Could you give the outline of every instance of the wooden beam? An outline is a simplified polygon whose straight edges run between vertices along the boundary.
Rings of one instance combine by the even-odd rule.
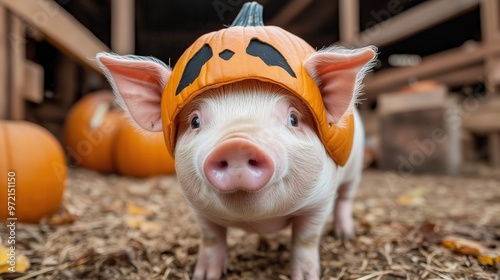
[[[432,77],[432,79],[441,84],[445,84],[449,87],[463,86],[476,84],[482,82],[484,75],[484,68],[481,64],[474,66],[469,66],[465,68],[454,71],[448,72]]]
[[[415,34],[475,8],[481,0],[434,0],[432,1],[427,1],[418,5],[413,8],[394,16],[388,20],[379,23],[363,31],[355,41],[355,46],[360,46],[375,45],[379,47],[387,45]],[[390,13],[388,6],[387,13]]]
[[[366,82],[365,91],[370,94],[376,94],[387,90],[395,85],[399,85],[407,83],[408,79],[413,78],[421,79],[430,78],[448,71],[450,71],[475,64],[484,60],[486,56],[500,54],[500,41],[493,41],[495,42],[477,44],[477,46],[473,46],[461,47],[441,52],[437,54],[431,55],[423,58],[421,64],[413,67],[397,68],[391,68],[377,73],[367,77]],[[476,77],[480,79],[484,77]]]
[[[7,14],[6,10],[0,7],[0,119],[6,119],[8,115],[7,106],[8,102],[8,65],[7,61],[8,55],[7,56],[8,48],[8,41],[7,37],[8,31],[7,26]]]
[[[83,65],[100,73],[101,71],[97,63],[89,58],[94,58],[97,53],[101,51],[109,51],[109,48],[98,39],[72,16],[54,1],[46,0],[26,0],[20,1],[4,0],[0,0],[0,4],[24,20],[37,29],[46,36],[47,40],[63,52],[79,61]]]
[[[280,13],[270,20],[269,25],[274,25],[282,27],[284,27],[289,23],[309,5],[312,1],[313,0],[295,0],[293,1],[292,1],[282,9]]]
[[[484,66],[481,64],[479,64],[474,66],[470,66],[452,71],[448,71],[438,75],[429,78],[441,84],[447,85],[449,87],[453,87],[473,85],[481,82],[484,77]],[[385,92],[396,92],[400,90],[404,86],[408,86],[408,81],[406,80],[386,88]],[[369,101],[374,100],[377,95],[372,92],[365,99]]]
[[[120,54],[133,54],[135,50],[135,0],[111,0],[111,47],[114,52]]]
[[[427,77],[441,84],[447,85],[448,87],[452,87],[472,85],[480,83],[484,81],[484,68],[482,64],[477,64],[451,71],[447,71],[441,74],[431,77]],[[406,80],[394,84],[386,88],[385,92],[396,92],[404,86],[408,85],[408,81]],[[373,92],[368,92],[367,100],[371,101],[377,95],[376,93],[372,95]]]
[[[24,66],[25,60],[25,26],[22,20],[18,17],[12,14],[9,15],[10,27],[8,38],[9,43],[10,73],[9,93],[11,94],[10,103],[10,118],[13,120],[23,120],[25,116],[24,86],[25,64]]]
[[[359,0],[340,0],[339,5],[340,29],[340,41],[344,44],[352,44],[358,35],[359,31],[359,21],[360,23],[359,14]]]

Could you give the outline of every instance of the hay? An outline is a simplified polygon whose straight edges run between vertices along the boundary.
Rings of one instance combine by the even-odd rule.
[[[457,254],[443,247],[439,242],[442,236],[453,235],[476,241],[493,250],[500,250],[500,171],[482,167],[473,167],[460,176],[414,176],[404,179],[393,174],[370,170],[365,172],[354,206],[356,236],[354,240],[344,243],[333,238],[329,224],[321,241],[321,259],[322,279],[498,279],[498,267],[481,264],[476,257]],[[198,229],[188,206],[179,191],[176,177],[165,177],[140,180],[110,175],[106,176],[82,169],[74,169],[70,172],[64,203],[65,210],[38,225],[19,224],[16,235],[18,247],[30,260],[31,268],[25,274],[1,274],[2,279],[48,279],[189,279],[194,267],[198,246]],[[283,231],[262,242],[256,236],[233,228],[229,235],[229,270],[224,279],[289,279],[290,229]],[[6,236],[6,227],[0,227],[0,236]]]

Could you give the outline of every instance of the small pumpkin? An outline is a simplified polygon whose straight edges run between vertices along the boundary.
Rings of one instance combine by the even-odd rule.
[[[23,121],[2,121],[0,123],[0,180],[3,184],[0,190],[0,219],[15,217],[19,222],[36,223],[43,217],[54,213],[59,209],[62,201],[67,168],[63,150],[56,138],[50,132],[35,124]],[[8,202],[14,202],[14,212],[12,217],[7,208]],[[14,188],[7,188],[7,181],[16,183]],[[14,194],[16,199],[7,199]]]
[[[164,138],[163,133],[159,132],[154,133],[142,131],[127,122],[122,125],[116,138],[115,144],[114,155],[116,171],[122,175],[141,178],[144,177],[167,174],[173,174],[175,170],[173,158],[168,153]]]
[[[121,126],[124,121],[121,110],[113,110],[114,96],[112,92],[108,91],[98,91],[87,95],[74,105],[68,115],[65,125],[63,140],[72,160],[76,165],[104,173],[111,173],[115,171],[113,152],[112,152],[116,137]]]
[[[435,90],[439,88],[440,84],[433,80],[422,80],[410,85],[403,87],[402,91],[406,93],[412,93],[427,92]]]
[[[243,80],[253,79],[276,84],[296,94],[312,112],[321,139],[330,155],[337,164],[343,166],[349,157],[353,141],[354,127],[353,115],[346,117],[344,128],[329,123],[323,102],[320,90],[303,65],[304,61],[315,52],[315,49],[299,37],[276,26],[264,26],[262,16],[262,6],[256,2],[246,3],[230,27],[203,35],[188,48],[179,59],[172,71],[167,84],[163,91],[161,103],[162,123],[165,134],[165,140],[171,154],[173,154],[176,136],[176,118],[182,107],[195,97],[208,89]],[[359,60],[370,60],[373,56],[373,52],[368,52]]]

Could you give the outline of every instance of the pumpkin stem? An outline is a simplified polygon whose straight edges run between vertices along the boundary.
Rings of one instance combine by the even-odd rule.
[[[254,1],[255,2],[248,2],[244,4],[239,13],[233,22],[230,27],[237,26],[244,26],[242,27],[251,26],[264,26],[263,17],[263,6],[258,3]]]

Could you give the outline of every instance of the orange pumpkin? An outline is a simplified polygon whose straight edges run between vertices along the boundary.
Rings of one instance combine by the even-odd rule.
[[[67,150],[71,156],[74,163],[79,166],[105,173],[111,173],[115,171],[114,160],[112,152],[116,137],[123,122],[123,119],[121,110],[112,110],[114,102],[114,96],[111,91],[101,91],[84,96],[72,109],[68,115],[64,131],[64,141]]]
[[[137,128],[128,123],[124,123],[119,132],[115,142],[114,156],[116,169],[118,173],[128,176],[137,177],[146,177],[167,174],[171,174],[175,172],[174,161],[167,150],[162,132],[153,133],[141,131]]]
[[[84,96],[72,109],[69,114],[65,125],[64,140],[67,149],[75,163],[82,167],[105,173],[117,172],[126,176],[143,177],[175,173],[174,161],[168,153],[162,133],[153,134],[142,131],[132,126],[126,118],[122,109],[113,109],[114,97],[111,91],[100,91]]]
[[[32,123],[21,121],[0,121],[0,179],[2,186],[0,190],[0,219],[15,217],[21,222],[36,223],[44,216],[52,214],[58,210],[62,201],[67,168],[63,150],[56,138],[49,132],[43,128]],[[15,204],[14,216],[10,215],[7,208],[8,203],[8,197],[12,197],[15,193],[15,201],[9,198],[9,201]],[[7,181],[15,182],[15,187],[8,190]]]
[[[422,80],[424,81],[420,81],[408,86],[405,86],[402,90],[403,92],[408,93],[412,93],[427,92],[435,90],[440,87],[440,84],[435,81],[431,80]]]
[[[262,6],[254,2],[245,4],[238,16],[230,27],[214,32],[203,35],[190,46],[179,59],[172,71],[171,75],[163,92],[161,106],[163,127],[166,141],[169,152],[173,155],[176,136],[176,117],[184,105],[201,93],[208,89],[243,80],[253,79],[276,84],[297,95],[311,111],[321,139],[330,155],[337,164],[343,166],[346,162],[351,152],[354,130],[354,124],[352,115],[347,118],[345,127],[339,127],[329,124],[319,88],[303,66],[304,61],[316,51],[302,39],[276,26],[264,26],[262,19]]]

